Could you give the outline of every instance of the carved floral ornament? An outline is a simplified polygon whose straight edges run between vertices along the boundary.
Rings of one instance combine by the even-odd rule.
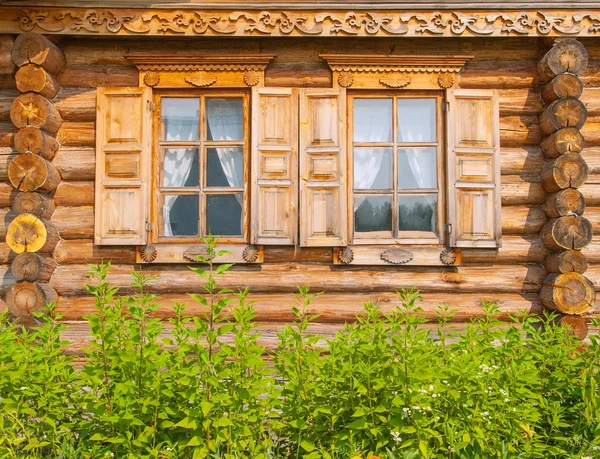
[[[385,10],[363,11],[320,11],[316,10],[272,11],[180,10],[156,9],[152,10],[67,8],[26,9],[20,8],[3,8],[0,23],[1,28],[7,33],[18,33],[22,31],[35,31],[39,33],[160,35],[255,36],[546,36],[596,36],[600,31],[600,12],[596,10],[585,11],[581,10],[473,11],[393,11]]]
[[[333,73],[334,79],[340,87],[349,88],[361,88],[374,89],[381,88],[404,89],[447,89],[453,87],[459,79],[454,77],[459,73],[465,64],[472,56],[399,55],[377,55],[339,54],[320,54],[321,58],[326,61]]]
[[[267,54],[247,54],[217,55],[195,54],[165,54],[132,53],[124,55],[136,65],[140,73],[140,85],[163,88],[192,87],[236,88],[257,86],[264,81],[264,72],[267,65],[276,56]]]

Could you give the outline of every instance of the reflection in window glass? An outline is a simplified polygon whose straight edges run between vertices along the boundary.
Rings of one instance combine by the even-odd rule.
[[[197,187],[199,183],[199,161],[198,148],[166,148],[164,151],[163,174],[163,186],[168,187],[185,187],[192,186]]]
[[[355,211],[354,215],[355,227],[355,232],[389,232],[391,235],[392,227],[392,196],[356,196],[354,204]]]
[[[207,159],[206,182],[206,186],[213,187],[243,187],[243,147],[220,147],[218,148],[211,148],[207,149]]]
[[[230,141],[238,141],[243,140],[243,100],[240,98],[206,98],[205,105],[208,128],[207,140],[212,140],[219,141],[223,140]]]
[[[215,195],[206,195],[207,202],[206,213],[206,232],[215,235],[238,236],[242,235],[242,193],[237,194]]]
[[[428,188],[437,188],[437,150],[434,146],[427,148],[403,148],[398,150],[398,188],[403,189]]]
[[[432,142],[436,141],[436,99],[428,98],[422,98],[408,99],[400,98],[398,101],[398,142]]]
[[[166,236],[195,236],[198,232],[199,208],[199,199],[198,195],[165,195],[163,207],[163,223],[164,221],[163,234]]]
[[[358,98],[354,100],[354,142],[392,142],[392,99],[366,99]]]
[[[161,111],[163,127],[163,140],[170,141],[194,141],[199,139],[199,98],[173,98],[163,97],[161,100]]]
[[[393,186],[392,176],[393,172],[392,157],[392,149],[388,148],[356,148],[354,151],[354,189],[391,189]]]
[[[436,232],[437,198],[436,194],[430,194],[426,195],[399,195],[399,231],[415,231]]]

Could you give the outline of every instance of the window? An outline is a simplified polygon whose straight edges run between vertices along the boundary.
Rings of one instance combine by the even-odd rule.
[[[244,261],[245,244],[340,247],[353,246],[354,256],[343,258],[355,264],[409,263],[419,265],[439,265],[442,246],[494,248],[501,244],[498,95],[496,91],[449,89],[444,92],[428,87],[422,90],[377,89],[364,85],[359,88],[271,88],[258,86],[243,90],[237,82],[233,88],[98,88],[95,243],[140,246],[157,242],[159,262],[182,262],[187,250],[198,242],[195,235],[213,233],[235,253],[229,261]],[[392,249],[399,257],[383,256]],[[397,243],[406,247],[395,251]]]
[[[352,227],[354,243],[376,243],[397,242],[415,244],[432,244],[441,242],[443,215],[442,209],[443,163],[441,107],[442,99],[440,93],[405,92],[399,93],[382,92],[376,93],[349,93],[349,136],[351,177]]]
[[[202,92],[190,90],[182,92],[158,92],[154,96],[156,108],[154,137],[155,149],[154,162],[156,183],[152,186],[156,190],[154,205],[159,241],[177,241],[196,240],[196,234],[206,235],[211,234],[220,236],[223,242],[239,242],[247,240],[247,184],[244,179],[247,175],[248,128],[246,115],[248,100],[247,94],[210,90]]]

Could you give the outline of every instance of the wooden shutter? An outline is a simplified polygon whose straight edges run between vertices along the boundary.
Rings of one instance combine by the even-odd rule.
[[[151,88],[97,88],[96,156],[95,229],[95,243],[103,245],[141,245],[146,243],[146,223],[148,219],[151,142]]]
[[[450,247],[500,247],[501,238],[500,159],[499,130],[499,115],[498,94],[496,90],[479,90],[457,89],[448,91],[448,110],[447,115],[448,137],[448,188]]]
[[[300,178],[300,246],[342,246],[347,244],[347,194],[345,137],[346,121],[345,88],[335,89],[301,89],[299,93],[300,133],[299,150]]]
[[[295,244],[297,239],[297,201],[298,189],[297,180],[298,176],[297,157],[298,134],[297,118],[297,90],[288,88],[261,88],[253,87],[252,99],[252,218],[251,239],[256,244]]]

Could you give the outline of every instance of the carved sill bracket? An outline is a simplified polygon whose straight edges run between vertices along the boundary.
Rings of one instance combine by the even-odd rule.
[[[396,89],[448,89],[456,86],[458,80],[457,76],[465,64],[473,56],[387,55],[329,54],[321,54],[320,57],[326,61],[333,73],[333,81],[342,87],[373,89],[391,88]]]
[[[459,266],[461,263],[461,255],[460,250],[447,248],[439,246],[419,246],[415,245],[399,246],[395,245],[391,246],[381,245],[353,245],[334,249],[333,264],[345,265],[384,266],[435,266],[442,267]]]
[[[139,86],[150,86],[154,88],[204,87],[219,88],[240,88],[264,85],[264,71],[275,55],[259,54],[220,55],[190,54],[181,55],[169,54],[132,53],[124,55],[137,66],[139,73]]]

